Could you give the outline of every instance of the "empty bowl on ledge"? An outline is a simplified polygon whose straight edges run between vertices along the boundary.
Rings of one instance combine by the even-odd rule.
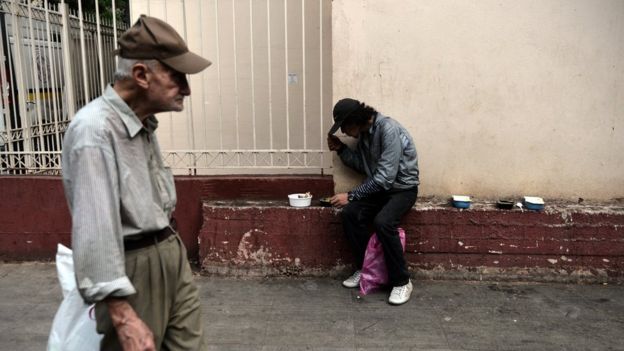
[[[453,195],[452,198],[452,203],[453,207],[461,209],[465,209],[470,207],[471,201],[470,196],[457,195]]]
[[[296,193],[294,194],[289,194],[288,197],[290,206],[295,207],[306,207],[310,206],[312,198],[312,195],[307,194],[303,193]]]
[[[524,207],[530,210],[539,211],[544,209],[544,201],[541,197],[525,196],[523,201]]]
[[[513,201],[507,200],[498,200],[496,204],[498,209],[511,209],[513,208],[515,203]]]

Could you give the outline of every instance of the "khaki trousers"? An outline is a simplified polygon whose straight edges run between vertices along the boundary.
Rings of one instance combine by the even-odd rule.
[[[198,289],[193,282],[192,272],[188,263],[186,250],[179,236],[175,234],[155,245],[127,252],[125,256],[126,273],[136,289],[137,293],[128,297],[129,302],[139,316],[147,325],[153,333],[157,350],[202,350],[202,336],[201,314]],[[107,307],[104,301],[96,304],[95,310],[98,333],[104,334],[101,344],[101,350],[122,350],[116,332],[111,322]]]

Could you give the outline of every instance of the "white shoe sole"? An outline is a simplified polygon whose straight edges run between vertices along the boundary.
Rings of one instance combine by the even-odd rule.
[[[409,298],[404,301],[400,302],[394,302],[389,300],[388,302],[390,305],[397,306],[407,303],[410,299],[411,298]]]
[[[348,288],[360,288],[361,274],[359,275],[360,279],[357,280],[357,283],[353,283],[351,277],[352,279],[355,274],[355,272],[353,275],[344,281],[342,283],[343,287]],[[358,270],[356,273],[359,272]]]
[[[360,286],[359,282],[358,281],[357,285],[349,284],[345,282],[343,282],[342,285],[343,287],[348,288],[359,288]]]

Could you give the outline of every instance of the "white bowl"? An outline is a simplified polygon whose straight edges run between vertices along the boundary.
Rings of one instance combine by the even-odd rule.
[[[543,199],[544,198],[539,197],[529,196],[524,196],[524,202],[539,205],[544,205],[545,203]]]
[[[452,195],[453,202],[454,201],[467,202],[471,202],[471,200],[470,196],[458,195]]]
[[[524,205],[527,209],[532,210],[539,211],[544,209],[544,202],[543,198],[539,197],[529,196],[525,196],[524,199]]]
[[[290,206],[295,207],[306,207],[310,206],[312,198],[312,196],[307,196],[306,194],[302,193],[297,193],[293,194],[288,195]],[[304,196],[302,197],[299,196]]]
[[[452,198],[452,203],[454,207],[464,209],[469,208],[471,203],[471,199],[470,196],[458,195],[453,195]]]

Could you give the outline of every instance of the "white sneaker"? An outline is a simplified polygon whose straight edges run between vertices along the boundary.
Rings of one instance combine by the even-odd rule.
[[[388,302],[394,305],[400,305],[406,303],[410,299],[413,288],[412,284],[410,279],[406,285],[394,287],[391,292]]]
[[[361,275],[361,271],[357,269],[350,277],[343,281],[342,285],[347,288],[355,288],[359,287]]]

